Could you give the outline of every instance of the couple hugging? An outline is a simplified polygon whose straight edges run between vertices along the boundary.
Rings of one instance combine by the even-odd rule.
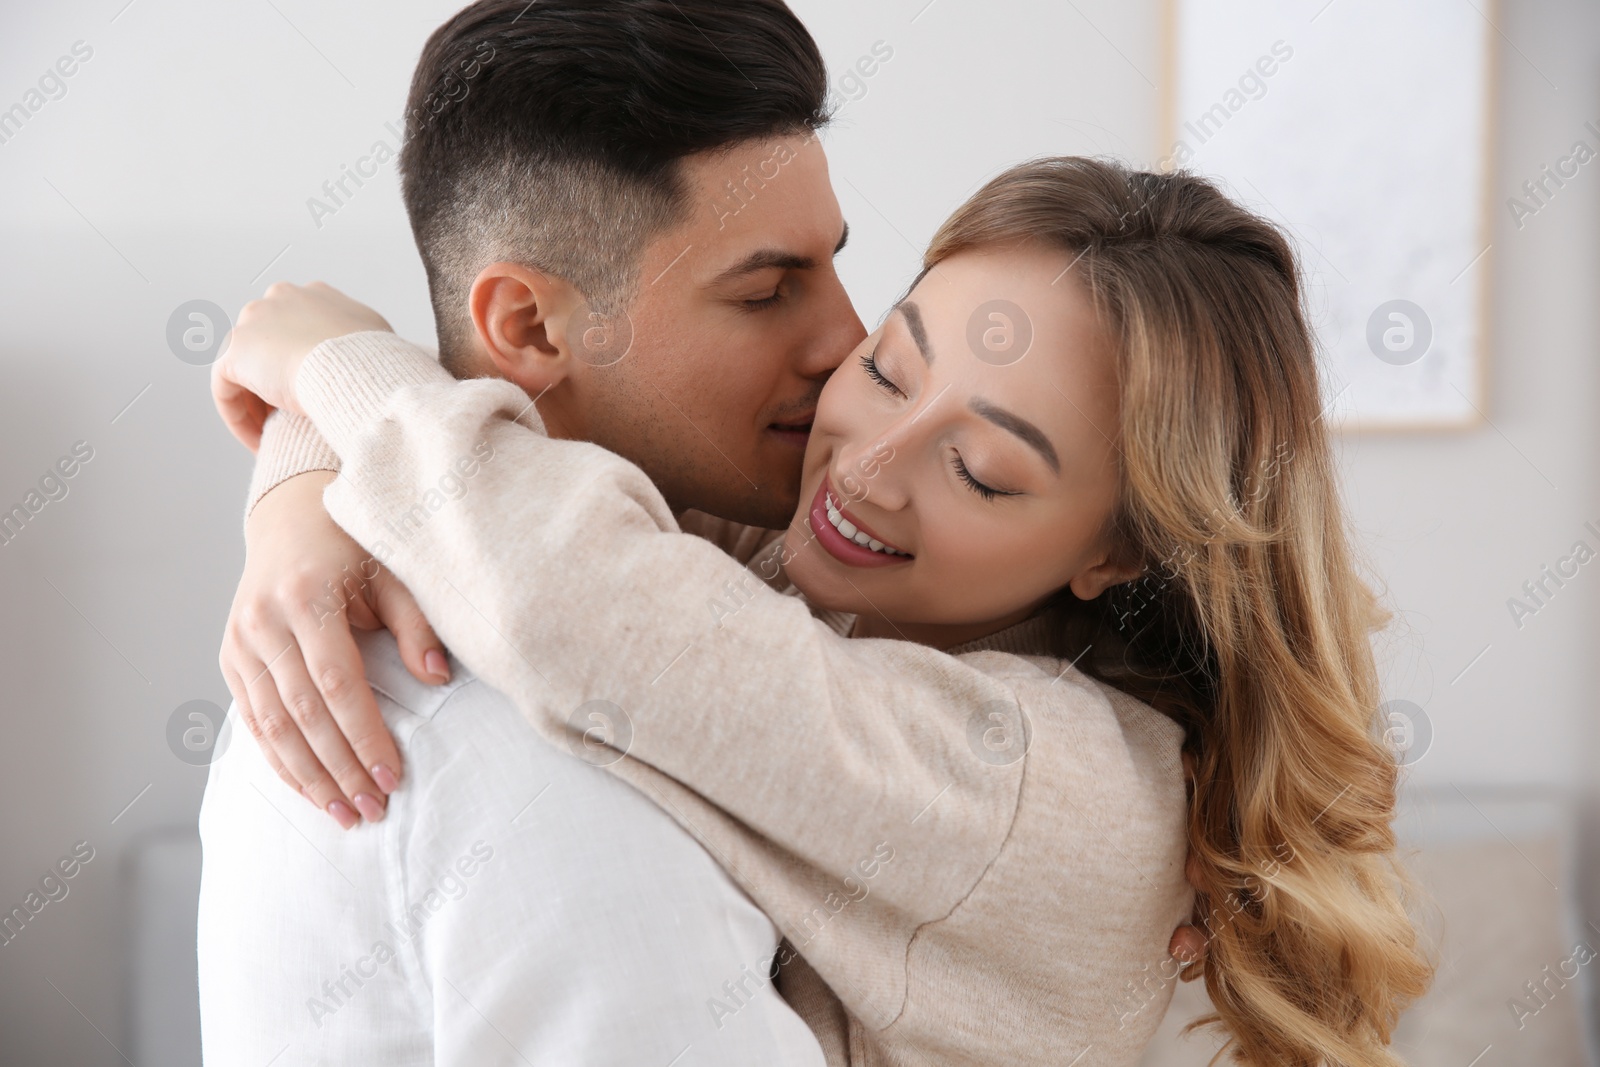
[[[218,410],[258,458],[246,525],[247,561],[220,658],[239,715],[254,737],[213,764],[201,816],[200,996],[207,1064],[1135,1065],[1180,976],[1204,976],[1231,1053],[1247,1064],[1393,1064],[1392,1026],[1430,979],[1393,860],[1397,765],[1379,737],[1369,631],[1382,621],[1347,539],[1297,265],[1283,234],[1197,177],[1081,158],[1045,158],[1006,169],[960,206],[935,234],[917,278],[871,334],[858,319],[832,265],[848,236],[816,132],[827,120],[827,76],[813,39],[780,0],[480,0],[433,33],[416,68],[413,103],[492,48],[463,95],[409,111],[401,158],[404,197],[433,294],[439,356],[396,337],[377,313],[322,285],[276,285],[245,309],[212,378]]]

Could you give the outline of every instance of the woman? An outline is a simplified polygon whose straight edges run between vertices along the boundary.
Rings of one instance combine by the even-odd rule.
[[[500,381],[458,382],[392,335],[357,332],[288,358],[229,354],[218,373],[270,405],[308,413],[352,474],[328,493],[329,511],[407,584],[453,650],[553,739],[605,719],[619,774],[644,788],[704,841],[800,951],[786,991],[836,1062],[1134,1063],[1166,1005],[1172,972],[1160,972],[1165,934],[1190,905],[1181,870],[1186,828],[1208,912],[1207,986],[1240,1063],[1396,1065],[1386,1046],[1399,1013],[1429,982],[1392,865],[1396,767],[1376,731],[1377,684],[1366,634],[1382,617],[1351,563],[1321,412],[1317,372],[1293,255],[1280,233],[1200,180],[1069,158],[1023,164],[988,183],[942,227],[909,294],[824,388],[806,454],[801,507],[786,537],[755,562],[758,573],[806,598],[741,583],[748,572],[702,539],[685,535],[641,471],[594,446],[546,439],[522,391]],[[471,490],[396,543],[391,522],[484,441],[496,459],[475,472]],[[997,347],[984,337],[990,322],[1027,333]],[[1185,805],[1180,749],[1194,758],[1193,799]],[[371,322],[358,313],[328,338]]]

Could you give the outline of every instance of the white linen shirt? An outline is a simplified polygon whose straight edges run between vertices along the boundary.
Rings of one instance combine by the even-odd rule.
[[[779,940],[775,927],[692,836],[636,788],[537,735],[512,703],[452,658],[450,684],[430,688],[409,675],[387,630],[356,635],[384,717],[406,759],[404,778],[382,821],[345,831],[279,780],[234,714],[231,746],[212,764],[199,821],[204,857],[197,929],[204,1060],[209,1067],[290,1067],[303,1064],[445,1065],[511,1063],[656,1067],[726,1064],[820,1067],[824,1057],[816,1038],[766,979]]]

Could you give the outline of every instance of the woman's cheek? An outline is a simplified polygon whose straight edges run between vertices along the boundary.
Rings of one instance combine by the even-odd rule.
[[[1007,607],[1011,601],[1027,599],[1021,592],[1034,584],[1040,556],[1039,546],[1016,534],[1015,524],[998,515],[977,516],[953,514],[940,531],[939,544],[947,560],[941,564],[967,592],[968,597],[989,606]]]

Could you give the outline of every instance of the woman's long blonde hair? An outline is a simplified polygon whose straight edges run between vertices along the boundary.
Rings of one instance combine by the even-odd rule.
[[[1331,456],[1316,360],[1294,253],[1281,231],[1191,173],[1140,173],[1113,162],[1068,156],[1023,163],[989,182],[941,227],[924,258],[924,274],[955,253],[1038,241],[1076,258],[1066,274],[1084,286],[1119,353],[1122,496],[1115,522],[1117,542],[1146,573],[1092,602],[1062,598],[1075,647],[1090,649],[1079,666],[1183,722],[1195,770],[1188,828],[1209,944],[1202,971],[1216,1012],[1189,1025],[1220,1024],[1232,1038],[1236,1062],[1262,1067],[1398,1065],[1388,1045],[1401,1011],[1428,988],[1433,972],[1405,906],[1406,878],[1395,861],[1394,815],[1399,767],[1380,735],[1377,677],[1368,635],[1389,618],[1355,569]]]

